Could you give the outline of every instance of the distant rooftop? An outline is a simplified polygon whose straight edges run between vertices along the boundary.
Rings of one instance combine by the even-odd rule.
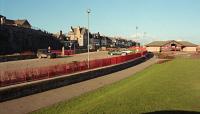
[[[19,26],[24,27],[31,28],[31,26],[29,22],[25,19],[22,19],[18,20],[20,19],[16,20],[6,19],[6,17],[2,15],[0,15],[1,21],[0,19],[1,24],[10,25]]]
[[[154,41],[146,45],[146,46],[150,47],[153,46],[158,47],[162,46],[171,42],[176,42],[184,46],[191,47],[196,47],[197,45],[187,41],[177,41],[173,40],[169,40],[167,41]]]

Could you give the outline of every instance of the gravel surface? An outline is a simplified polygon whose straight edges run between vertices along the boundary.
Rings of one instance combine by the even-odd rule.
[[[68,100],[74,97],[96,89],[101,87],[118,81],[127,77],[131,76],[137,72],[141,71],[144,69],[157,62],[157,58],[153,58],[145,62],[130,68],[120,71],[107,75],[93,79],[74,84],[55,89],[40,93],[24,97],[8,101],[0,103],[0,114],[22,114],[31,112],[54,104],[59,102]]]

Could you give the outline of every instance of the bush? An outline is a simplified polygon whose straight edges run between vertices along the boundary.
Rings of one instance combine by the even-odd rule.
[[[157,56],[159,59],[174,59],[176,57],[172,54],[168,53],[158,53]]]

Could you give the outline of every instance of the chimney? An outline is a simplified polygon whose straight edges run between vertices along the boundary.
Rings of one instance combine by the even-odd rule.
[[[62,34],[62,30],[60,30],[60,37]]]
[[[4,24],[6,19],[5,17],[1,17],[0,22],[0,24]]]
[[[72,26],[71,25],[71,29],[74,33],[74,30]]]

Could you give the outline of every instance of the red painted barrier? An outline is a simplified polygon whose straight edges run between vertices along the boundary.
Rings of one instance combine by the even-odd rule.
[[[83,71],[88,69],[88,63],[87,61],[84,61],[80,62],[76,62],[65,64],[58,65],[46,67],[38,68],[26,69],[19,71],[0,71],[0,86],[5,86],[20,83],[31,81],[44,79],[54,77],[61,75],[73,73],[80,71]],[[106,66],[111,65],[117,64],[131,60],[142,56],[146,54],[148,52],[146,51],[142,51],[144,52],[132,54],[124,56],[113,57],[111,58],[107,58],[95,60],[91,60],[89,63],[90,69],[92,69]],[[73,53],[72,50],[66,50],[65,54],[71,54]]]

